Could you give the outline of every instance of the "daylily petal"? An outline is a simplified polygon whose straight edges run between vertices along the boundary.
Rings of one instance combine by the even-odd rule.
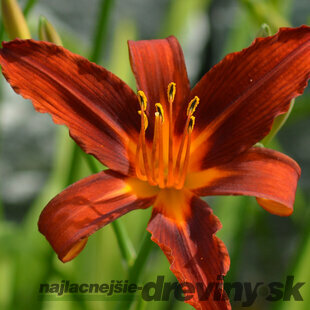
[[[138,41],[128,41],[131,65],[136,79],[138,89],[144,91],[148,100],[148,112],[150,116],[150,126],[153,126],[155,108],[154,104],[160,102],[163,106],[166,116],[168,112],[167,87],[172,82],[176,83],[176,94],[173,106],[174,120],[176,118],[181,110],[186,118],[186,109],[188,101],[188,97],[190,92],[190,86],[182,50],[176,38],[172,36],[165,39]]]
[[[131,167],[128,159],[131,149],[135,152],[134,141],[138,135],[140,125],[137,110],[139,106],[137,98],[133,91],[123,82],[105,69],[92,63],[80,56],[76,55],[61,47],[49,43],[30,40],[15,40],[7,43],[3,43],[3,47],[0,51],[0,63],[5,77],[17,93],[21,94],[24,98],[31,99],[36,110],[43,113],[47,112],[51,114],[55,123],[64,124],[69,128],[71,136],[82,148],[86,152],[92,154],[105,165],[117,171],[127,174]]]
[[[205,75],[192,91],[191,97],[197,95],[200,99],[200,104],[196,116],[195,128],[193,135],[191,162],[190,170],[194,171],[203,168],[211,167],[229,161],[252,146],[263,138],[270,131],[274,118],[278,115],[287,111],[291,100],[302,93],[310,76],[310,27],[304,26],[295,29],[289,28],[282,28],[275,36],[256,39],[250,47],[238,53],[229,54],[217,65]]]
[[[226,309],[231,309],[229,301],[225,293],[220,287],[222,283],[221,276],[225,275],[229,268],[230,260],[225,246],[214,234],[221,228],[221,224],[208,205],[203,201],[189,192],[167,189],[160,193],[154,205],[153,213],[150,221],[148,225],[148,229],[152,234],[152,240],[157,243],[164,252],[171,264],[170,268],[177,278],[180,283],[186,282],[194,286],[196,292],[187,293],[184,291],[186,297],[185,301],[193,306],[197,309],[207,310]]]
[[[269,149],[256,147],[249,150],[232,161],[223,165],[207,169],[203,171],[189,174],[186,183],[186,187],[201,196],[220,195],[239,195],[256,196],[259,204],[270,213],[282,216],[289,216],[293,211],[293,207],[297,183],[300,176],[300,168],[294,160],[283,154]]]
[[[156,189],[152,188],[146,183],[134,178],[128,178],[110,170],[107,170],[85,178],[75,183],[51,200],[42,212],[38,224],[40,232],[46,237],[57,254],[60,260],[66,262],[74,258],[85,246],[88,237],[100,228],[111,222],[130,211],[137,209],[143,209],[149,207],[152,203],[156,194]]]

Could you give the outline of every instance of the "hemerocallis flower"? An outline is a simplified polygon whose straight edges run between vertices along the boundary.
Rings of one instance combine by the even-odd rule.
[[[129,211],[153,206],[153,212],[147,228],[170,262],[172,271],[180,282],[200,283],[205,287],[211,282],[219,283],[218,277],[227,273],[230,262],[226,247],[214,234],[222,227],[211,208],[200,196],[221,195],[244,195],[256,197],[258,204],[273,214],[287,216],[292,213],[297,183],[300,175],[300,168],[294,160],[276,151],[253,146],[269,133],[275,117],[287,111],[291,100],[303,92],[310,74],[310,27],[303,26],[295,29],[283,28],[274,36],[256,39],[248,49],[227,56],[204,76],[193,89],[190,88],[182,51],[176,38],[172,37],[160,40],[129,42],[130,61],[137,81],[137,95],[122,81],[110,72],[63,48],[49,43],[30,40],[16,40],[3,44],[0,54],[0,61],[4,75],[15,91],[27,99],[31,99],[37,111],[51,114],[55,123],[67,125],[71,136],[85,152],[93,155],[110,169],[82,179],[69,187],[49,202],[39,218],[39,228],[63,262],[70,261],[83,249],[89,236],[97,230]],[[200,300],[197,291],[186,301],[197,309],[231,309],[226,297]]]

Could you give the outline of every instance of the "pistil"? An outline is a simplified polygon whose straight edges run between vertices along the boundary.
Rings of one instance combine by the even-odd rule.
[[[153,179],[156,183],[160,183],[162,187],[163,185],[164,187],[164,177],[163,172],[160,178],[159,176],[164,169],[163,150],[163,142],[162,129],[164,118],[164,114],[162,106],[160,103],[156,103],[155,106],[156,110],[155,115],[155,123],[153,140],[152,151],[152,155],[151,160],[152,158],[152,171]],[[162,181],[157,181],[162,178]]]
[[[164,188],[165,187],[165,183],[164,166],[163,139],[163,126],[164,118],[162,117],[160,122],[159,125],[159,160],[158,167],[159,171],[158,176],[158,184],[160,188]]]
[[[168,187],[172,186],[174,181],[173,178],[173,172],[174,168],[173,163],[173,116],[173,104],[176,92],[176,85],[173,81],[168,85],[167,94],[169,105],[169,141],[168,148],[169,146],[168,153],[168,170],[167,183],[167,187]]]

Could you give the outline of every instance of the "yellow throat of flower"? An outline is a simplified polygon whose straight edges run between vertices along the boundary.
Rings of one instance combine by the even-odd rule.
[[[165,118],[163,106],[159,103],[155,103],[155,117],[153,139],[152,147],[148,147],[146,140],[145,133],[148,127],[148,118],[146,114],[147,104],[147,98],[143,91],[138,91],[138,97],[141,110],[138,112],[141,117],[141,123],[139,139],[137,144],[135,164],[136,168],[136,174],[139,179],[147,181],[152,185],[162,188],[172,188],[181,189],[185,181],[189,163],[190,155],[191,137],[195,122],[195,118],[193,115],[199,103],[199,98],[196,96],[189,102],[187,110],[187,117],[180,143],[177,150],[173,141],[174,135],[173,104],[176,93],[176,84],[172,81],[168,86],[167,90],[168,108],[168,117]],[[165,142],[168,142],[168,152],[166,157],[164,154],[164,148]],[[168,122],[168,131],[165,135],[164,122]]]

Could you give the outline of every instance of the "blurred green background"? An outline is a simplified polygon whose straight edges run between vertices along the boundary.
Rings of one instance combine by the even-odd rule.
[[[16,310],[23,309],[78,309],[82,310],[103,309],[125,309],[126,303],[89,300],[91,297],[81,295],[70,301],[38,299],[39,283],[58,283],[63,280],[80,283],[108,283],[112,280],[128,280],[128,269],[122,257],[111,224],[102,229],[92,236],[83,252],[72,262],[62,264],[37,229],[37,222],[40,212],[49,200],[69,184],[91,173],[83,156],[69,138],[66,129],[55,127],[49,116],[34,112],[32,105],[15,94],[1,76],[0,87],[0,252],[0,309]],[[126,40],[131,39],[147,39],[164,37],[173,34],[179,39],[183,48],[190,78],[192,85],[226,54],[247,47],[257,35],[263,22],[269,24],[274,34],[279,27],[310,24],[310,0],[115,0],[30,0],[20,2],[21,7],[25,9],[32,36],[37,39],[39,16],[43,15],[54,25],[63,40],[64,46],[72,51],[94,60],[122,78],[135,89],[134,79],[130,69]],[[269,147],[282,151],[298,161],[303,171],[296,198],[295,211],[290,218],[282,218],[271,215],[259,207],[253,198],[241,197],[231,197],[207,198],[223,225],[223,229],[218,234],[228,248],[231,258],[231,269],[226,278],[227,281],[262,282],[266,283],[284,281],[287,275],[295,275],[295,282],[307,282],[300,291],[304,302],[269,302],[265,300],[266,289],[260,290],[256,301],[250,309],[293,310],[307,310],[310,306],[310,126],[310,93],[308,88],[303,96],[298,98],[289,120]],[[146,242],[149,249],[149,256],[143,255],[146,261],[139,278],[140,284],[156,280],[157,275],[164,275],[167,281],[175,281],[164,254],[155,246]],[[145,235],[145,230],[151,210],[133,212],[120,219],[137,251]],[[172,299],[167,302],[138,302],[132,304],[132,309],[192,309],[188,305]],[[1,24],[1,35],[3,40],[8,40]],[[232,301],[233,309],[239,309],[240,303]]]

